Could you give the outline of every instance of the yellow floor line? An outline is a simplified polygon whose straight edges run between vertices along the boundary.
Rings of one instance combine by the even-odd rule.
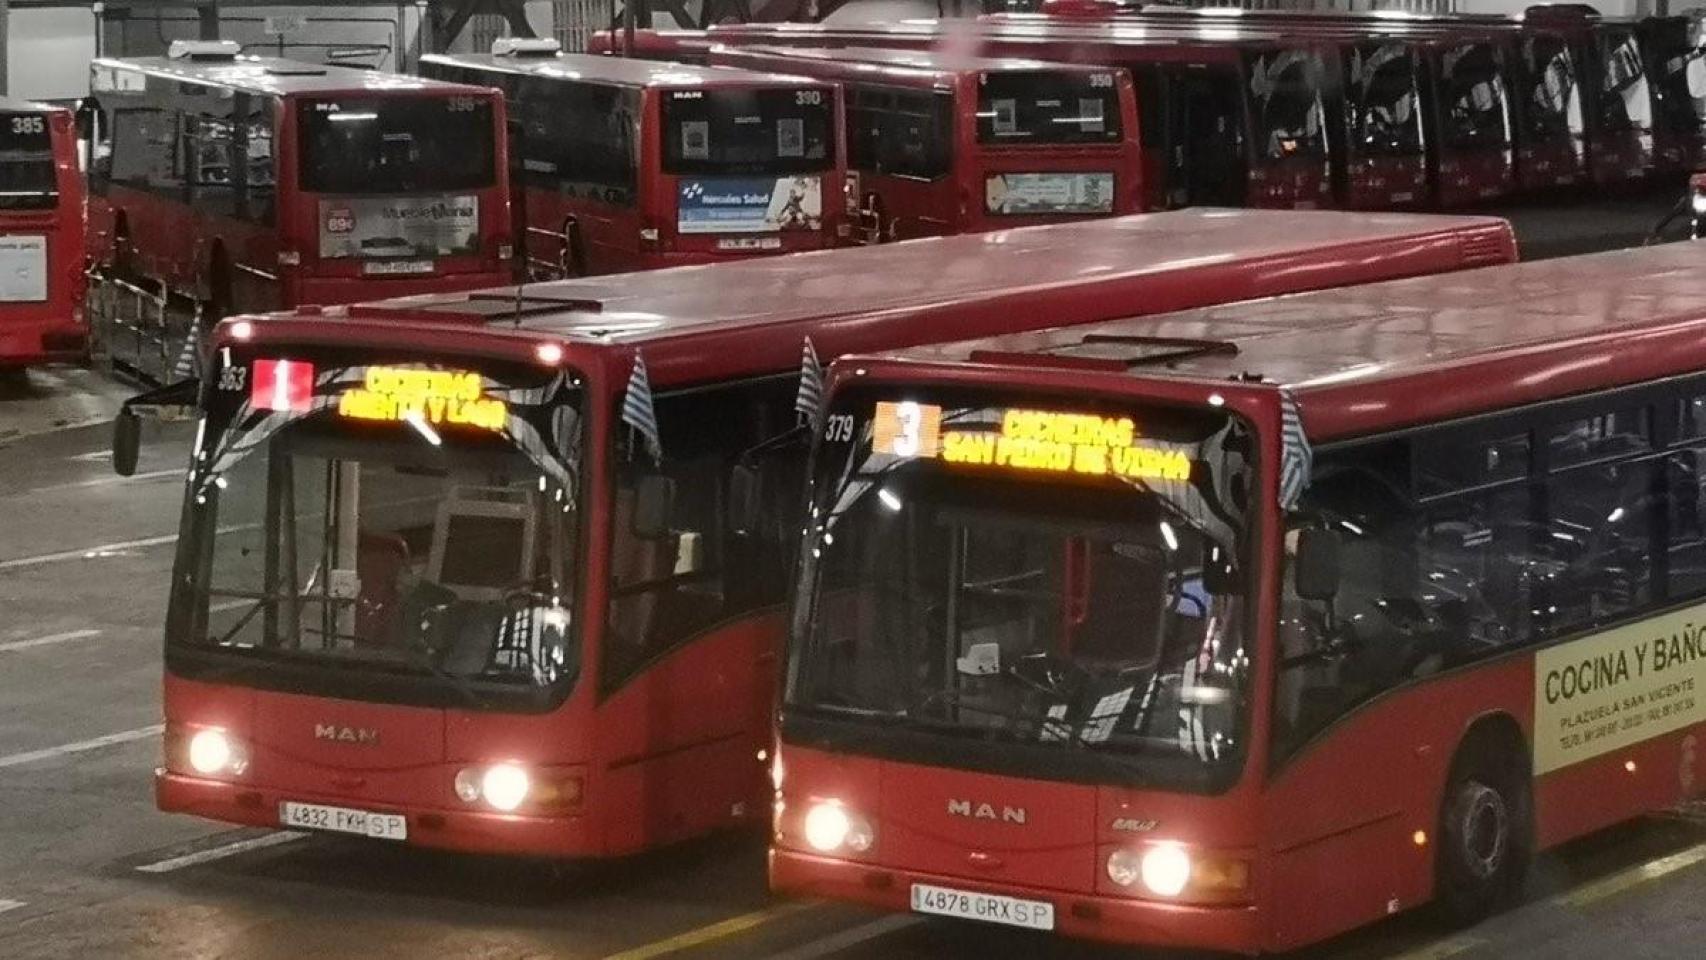
[[[1481,946],[1487,945],[1487,941],[1472,936],[1460,935],[1422,946],[1389,958],[1389,960],[1445,960]]]
[[[1624,870],[1559,896],[1556,901],[1575,907],[1581,907],[1617,895],[1637,886],[1694,865],[1706,860],[1706,842],[1668,856]]]
[[[790,902],[726,919],[664,939],[606,956],[601,960],[649,960],[701,946],[745,932],[788,915],[813,907],[818,904],[802,902]]]

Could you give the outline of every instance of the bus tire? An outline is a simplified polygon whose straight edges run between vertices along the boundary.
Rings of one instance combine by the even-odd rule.
[[[565,221],[562,230],[563,237],[559,254],[559,269],[564,277],[581,277],[587,274],[585,245],[578,221],[572,220]]]
[[[1465,926],[1479,921],[1519,897],[1532,855],[1532,795],[1527,748],[1514,722],[1505,718],[1480,722],[1458,748],[1440,805],[1435,862],[1435,899],[1440,916],[1451,926]]]

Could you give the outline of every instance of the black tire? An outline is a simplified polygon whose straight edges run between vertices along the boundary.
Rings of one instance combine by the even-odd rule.
[[[1526,751],[1500,742],[1500,737],[1473,738],[1460,748],[1441,801],[1436,850],[1436,904],[1443,919],[1454,927],[1473,924],[1511,903],[1519,896],[1532,856],[1532,798]]]

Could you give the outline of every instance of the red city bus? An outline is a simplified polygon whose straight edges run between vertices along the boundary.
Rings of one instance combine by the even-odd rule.
[[[1117,69],[1033,61],[962,58],[932,52],[850,48],[836,50],[718,45],[708,55],[712,64],[801,74],[840,85],[844,95],[850,197],[856,199],[873,238],[884,240],[971,232],[1141,211],[1143,194],[1135,95],[1129,75]]]
[[[1697,635],[1705,598],[1706,310],[1695,247],[1674,244],[846,359],[832,369],[780,719],[771,884],[779,892],[1024,926],[1098,940],[1249,953],[1292,951],[1431,900],[1459,920],[1475,920],[1513,897],[1533,853],[1698,793],[1694,745],[1706,728],[1706,647]]]
[[[160,808],[243,824],[344,830],[435,847],[560,857],[616,856],[765,816],[775,673],[809,432],[795,428],[797,407],[816,406],[801,374],[805,346],[823,356],[1117,316],[1138,304],[1158,310],[1514,259],[1509,226],[1491,219],[1202,210],[1099,220],[650,273],[639,283],[600,278],[236,319],[216,328],[209,377],[147,398],[199,393],[203,418],[189,479],[165,634],[166,763],[155,781]],[[115,432],[115,468],[134,469],[135,430]]]
[[[83,187],[73,115],[65,109],[0,97],[0,369],[16,369],[47,362],[83,360],[88,354],[88,332],[84,314],[84,218]]]
[[[503,101],[494,91],[357,69],[241,55],[235,42],[174,42],[167,58],[96,59],[91,68],[96,131],[90,168],[90,256],[117,273],[147,278],[199,300],[209,315],[490,286],[511,280],[513,252],[505,169]]]
[[[1277,33],[1223,24],[1202,27],[1090,22],[1051,23],[1034,18],[1026,21],[940,22],[928,20],[833,29],[793,24],[730,24],[714,26],[708,33],[717,43],[805,46],[871,46],[924,50],[939,45],[966,54],[1114,66],[1131,73],[1137,91],[1148,208],[1200,205],[1307,208],[1332,204],[1331,159],[1324,115],[1336,68],[1330,66],[1332,46],[1314,38],[1290,39]]]
[[[499,41],[492,55],[433,55],[422,58],[422,71],[444,79],[502,88],[513,116],[511,152],[517,157],[529,263],[557,276],[612,273],[833,247],[849,235],[843,186],[846,164],[840,135],[840,93],[833,85],[778,74],[559,52],[554,42]]]

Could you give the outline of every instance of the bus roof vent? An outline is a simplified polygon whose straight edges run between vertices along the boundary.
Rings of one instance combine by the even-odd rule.
[[[1218,354],[1235,355],[1238,351],[1237,344],[1226,341],[1135,335],[1087,334],[1076,343],[1062,344],[1036,351],[973,350],[968,358],[971,362],[1007,365],[1061,367],[1118,373],[1140,366],[1154,364],[1172,365],[1195,357]]]
[[[494,56],[523,57],[553,57],[561,53],[561,45],[557,40],[549,38],[535,38],[503,37],[495,40],[492,45],[491,52]]]
[[[241,45],[234,41],[226,40],[211,41],[199,40],[175,40],[170,45],[167,53],[168,59],[186,59],[194,61],[234,61],[241,52]]]

